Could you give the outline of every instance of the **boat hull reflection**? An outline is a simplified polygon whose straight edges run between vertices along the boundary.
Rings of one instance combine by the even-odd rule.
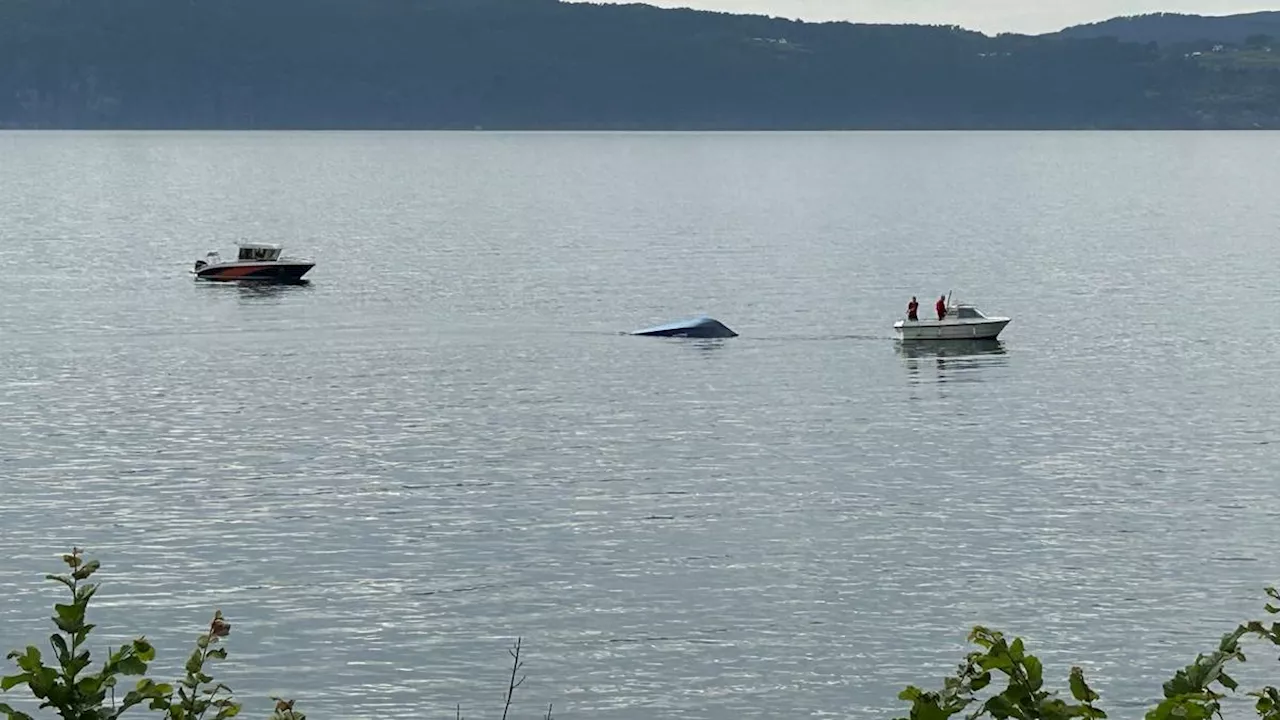
[[[902,356],[911,384],[954,383],[982,382],[984,374],[995,367],[1005,365],[1009,360],[1003,343],[995,339],[977,339],[973,340],[919,341],[899,341],[897,351]]]
[[[900,340],[896,341],[899,354],[912,358],[939,357],[962,357],[988,355],[1006,355],[1004,342],[994,338],[985,339],[954,340]]]

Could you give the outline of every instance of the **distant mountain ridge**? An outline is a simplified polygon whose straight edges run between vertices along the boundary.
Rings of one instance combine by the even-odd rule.
[[[1199,36],[1207,31],[1172,32],[1169,23],[1221,23],[1220,42],[1270,27],[1259,21],[1177,20],[1162,16],[1112,21],[1045,36],[983,34],[952,26],[810,23],[752,15],[540,0],[18,0],[0,3],[0,127],[138,129],[862,130],[869,129],[1280,129],[1280,54],[1258,46],[1223,52],[1152,45],[1142,39]],[[1141,38],[1124,43],[1107,35]]]
[[[1222,16],[1205,16],[1192,14],[1162,13],[1118,17],[1098,22],[1073,26],[1049,35],[1065,38],[1080,39],[1114,37],[1124,42],[1148,43],[1153,42],[1163,45],[1199,42],[1203,41],[1236,44],[1242,44],[1252,37],[1265,35],[1280,41],[1280,11],[1262,11]]]

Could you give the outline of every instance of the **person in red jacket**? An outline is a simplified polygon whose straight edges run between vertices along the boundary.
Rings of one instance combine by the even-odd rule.
[[[936,312],[940,321],[944,319],[946,315],[946,309],[945,296],[940,296],[936,304]]]
[[[914,295],[908,305],[907,317],[909,321],[918,321],[918,310],[919,304],[916,297]]]

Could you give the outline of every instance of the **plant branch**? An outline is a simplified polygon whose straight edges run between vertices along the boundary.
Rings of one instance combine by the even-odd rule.
[[[522,676],[518,681],[516,677],[523,665],[520,659],[520,655],[522,644],[522,638],[518,637],[515,645],[513,649],[508,651],[513,660],[509,684],[506,696],[502,720],[507,720],[508,715],[514,694],[516,688],[523,684],[527,676]]]

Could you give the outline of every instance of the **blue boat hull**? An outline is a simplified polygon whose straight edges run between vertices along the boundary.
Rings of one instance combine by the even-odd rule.
[[[634,331],[631,335],[640,336],[697,338],[725,338],[738,337],[737,333],[713,318],[703,316]]]

